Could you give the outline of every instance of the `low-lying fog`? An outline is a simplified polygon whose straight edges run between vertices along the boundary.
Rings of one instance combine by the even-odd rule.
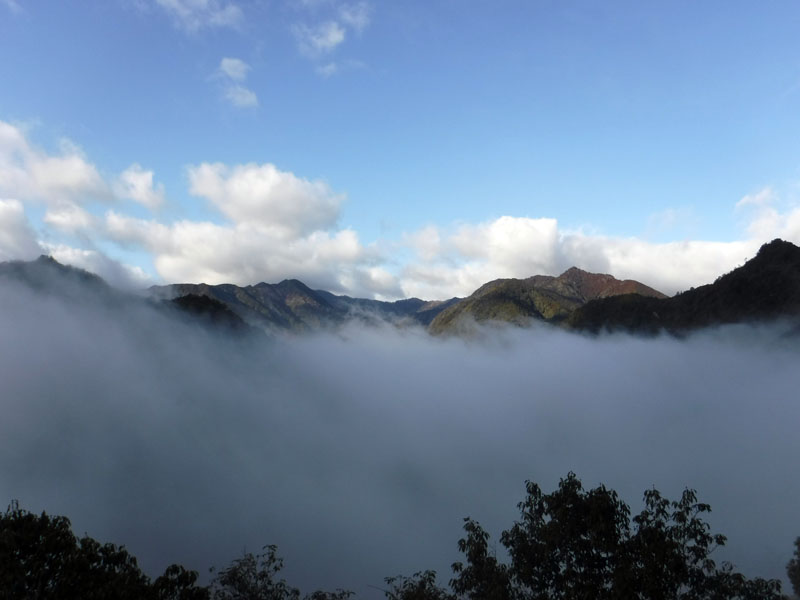
[[[0,296],[0,504],[17,498],[25,509],[69,516],[77,533],[126,546],[153,576],[173,561],[205,573],[210,566],[224,567],[243,553],[276,543],[286,562],[285,578],[302,590],[346,588],[365,598],[379,597],[384,577],[432,568],[447,582],[465,515],[477,518],[496,539],[514,521],[527,478],[549,491],[572,469],[588,488],[605,482],[636,510],[645,489],[654,486],[674,500],[687,485],[712,506],[712,529],[728,535],[728,545],[715,556],[731,560],[748,576],[781,577],[800,533],[799,351],[769,342],[771,333],[738,328],[681,340],[644,340],[621,336],[595,340],[543,329],[491,331],[474,341],[432,339],[419,330],[351,329],[339,334],[275,341],[229,343],[175,323],[146,308],[120,310],[44,298],[3,283]]]

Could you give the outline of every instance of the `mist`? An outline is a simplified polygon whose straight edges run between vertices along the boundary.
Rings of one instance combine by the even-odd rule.
[[[69,516],[76,534],[125,545],[152,576],[174,561],[202,573],[269,544],[277,544],[287,582],[304,590],[346,588],[365,598],[382,597],[383,577],[432,568],[447,582],[465,516],[477,518],[494,539],[515,520],[527,478],[551,492],[570,470],[589,488],[604,483],[637,510],[644,490],[654,486],[673,500],[688,486],[712,507],[711,530],[728,535],[728,545],[714,553],[716,560],[730,560],[748,576],[782,577],[800,527],[797,509],[800,487],[798,428],[800,424],[798,350],[768,329],[733,327],[683,339],[643,339],[620,335],[588,338],[547,328],[487,330],[472,340],[434,338],[417,329],[351,327],[332,334],[282,339],[229,339],[171,318],[143,303],[126,305],[59,299],[3,283],[0,294],[0,504],[18,499],[22,508]]]

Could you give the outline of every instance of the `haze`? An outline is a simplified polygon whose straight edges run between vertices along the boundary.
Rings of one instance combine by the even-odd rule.
[[[0,287],[0,379],[3,383],[3,413],[0,424],[0,498],[34,511],[68,515],[77,533],[126,546],[152,575],[174,561],[205,574],[209,566],[224,567],[244,552],[275,543],[286,562],[286,580],[303,590],[347,588],[364,598],[379,597],[383,577],[433,568],[447,581],[465,515],[478,519],[494,537],[512,524],[528,478],[550,491],[572,469],[587,487],[605,483],[636,509],[644,489],[654,486],[673,499],[689,486],[714,509],[710,519],[715,531],[728,535],[728,544],[714,558],[731,560],[748,576],[781,577],[800,527],[795,516],[800,487],[798,469],[797,351],[767,330],[736,328],[702,334],[683,341],[668,338],[649,340],[620,336],[591,339],[548,329],[488,329],[471,341],[432,338],[418,329],[350,328],[339,333],[286,339],[229,340],[172,320],[148,307],[65,301],[6,285]]]

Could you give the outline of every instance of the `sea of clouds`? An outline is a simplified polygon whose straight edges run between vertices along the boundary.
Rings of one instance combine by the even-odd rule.
[[[527,478],[549,491],[571,470],[589,487],[605,483],[637,510],[644,490],[654,486],[673,499],[689,486],[714,509],[709,518],[714,530],[728,535],[728,545],[714,553],[751,576],[782,577],[800,526],[797,509],[800,492],[800,423],[798,347],[767,329],[729,328],[682,339],[640,339],[623,335],[589,338],[549,329],[489,329],[471,340],[434,338],[417,329],[347,328],[336,333],[284,339],[228,339],[170,318],[148,306],[58,299],[4,283],[0,296],[0,502],[18,499],[22,508],[69,516],[77,534],[125,545],[153,576],[175,561],[202,573],[274,543],[286,561],[285,578],[303,590],[347,588],[364,598],[382,597],[383,577],[432,568],[447,582],[465,515],[479,520],[495,539],[514,522]]]

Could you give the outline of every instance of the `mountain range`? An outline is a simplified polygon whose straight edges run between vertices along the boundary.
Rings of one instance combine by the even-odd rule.
[[[336,295],[323,290],[314,290],[296,279],[245,286],[194,284],[175,284],[150,287],[143,296],[121,292],[106,284],[100,277],[77,268],[62,265],[46,255],[30,262],[16,261],[0,263],[0,281],[15,281],[38,293],[50,293],[76,302],[89,297],[118,307],[142,302],[213,328],[236,332],[299,333],[334,329],[352,321],[368,324],[387,322],[397,326],[422,326],[435,335],[469,334],[480,323],[511,324],[521,326],[541,322],[579,332],[624,331],[649,335],[664,331],[678,335],[704,327],[741,322],[787,321],[792,332],[800,331],[800,248],[789,242],[776,240],[762,246],[755,258],[709,284],[670,297],[634,280],[619,280],[611,275],[590,273],[574,267],[557,276],[537,275],[524,279],[499,279],[486,283],[466,298],[453,298],[443,301],[429,301],[413,298],[390,302]]]
[[[355,320],[367,323],[385,321],[401,325],[417,325],[428,326],[438,313],[460,300],[456,298],[445,301],[426,301],[414,298],[390,302],[336,295],[323,290],[313,290],[299,280],[289,279],[276,284],[260,283],[243,287],[231,284],[210,285],[204,284],[176,284],[149,287],[149,294],[153,299],[172,300],[189,295],[210,298],[222,303],[249,324],[272,333],[289,331],[304,332],[333,327]]]

